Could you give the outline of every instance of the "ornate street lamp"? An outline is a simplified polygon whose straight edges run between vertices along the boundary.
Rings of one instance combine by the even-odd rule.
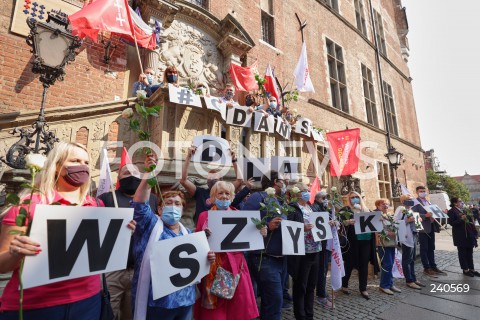
[[[401,195],[400,184],[399,179],[398,181],[397,169],[400,165],[403,154],[399,152],[392,146],[389,147],[387,154],[385,154],[385,156],[388,160],[390,165],[390,167],[394,169],[395,177],[395,182],[392,187],[392,193],[393,197],[398,197]]]
[[[25,157],[29,152],[38,153],[42,150],[45,155],[53,148],[54,143],[58,141],[54,133],[48,131],[48,126],[45,120],[44,109],[47,91],[50,86],[54,84],[57,79],[63,81],[65,73],[65,66],[70,62],[75,60],[75,50],[81,46],[82,42],[80,38],[72,35],[69,26],[68,15],[60,11],[51,10],[48,14],[46,22],[40,22],[32,18],[27,18],[27,23],[31,30],[26,40],[27,44],[32,47],[32,51],[34,56],[33,63],[32,72],[41,75],[39,79],[43,85],[43,95],[39,114],[37,120],[32,124],[32,128],[14,128],[12,134],[20,134],[20,140],[13,144],[9,149],[5,160],[2,156],[0,160],[12,168],[21,169],[25,169]],[[41,143],[45,147],[40,147]]]

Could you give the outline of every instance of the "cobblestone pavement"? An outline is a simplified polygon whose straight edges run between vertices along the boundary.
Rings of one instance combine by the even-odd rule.
[[[315,302],[314,319],[360,319],[364,320],[371,319],[378,319],[378,316],[387,310],[397,305],[402,304],[401,300],[412,294],[426,295],[425,291],[427,288],[420,290],[416,290],[406,287],[404,279],[395,279],[395,285],[403,291],[400,293],[396,293],[392,296],[387,295],[379,291],[379,275],[374,279],[369,279],[368,284],[368,291],[371,299],[367,301],[360,294],[358,290],[358,279],[355,269],[350,279],[349,287],[351,294],[347,296],[341,293],[336,293],[334,299],[335,309],[328,311]],[[456,248],[451,245],[451,239],[449,235],[442,231],[439,238],[449,245],[442,245],[441,248],[447,250],[436,250],[435,256],[438,268],[442,270],[458,266],[458,261]],[[423,274],[423,267],[418,256],[415,265],[417,280],[427,283],[428,277]],[[287,320],[295,319],[293,310],[284,310],[282,319]],[[474,253],[476,261],[480,260],[480,252],[477,248]],[[326,281],[329,285],[329,276]],[[327,288],[331,293],[331,287]],[[480,312],[480,307],[477,311]],[[430,319],[422,318],[426,320]]]

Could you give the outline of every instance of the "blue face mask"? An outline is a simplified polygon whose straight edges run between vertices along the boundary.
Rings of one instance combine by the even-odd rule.
[[[224,210],[228,209],[228,208],[231,204],[231,200],[225,200],[215,199],[215,205],[216,205],[218,209]]]
[[[358,198],[351,198],[350,201],[352,205],[359,204],[360,204],[360,199]]]
[[[180,221],[182,214],[182,209],[178,207],[174,206],[165,206],[164,208],[163,206],[161,218],[164,223],[168,225],[174,225]]]
[[[150,85],[153,84],[153,76],[151,74],[147,74],[146,76],[147,80]]]
[[[414,200],[407,200],[403,201],[403,204],[406,206],[410,206],[408,207],[414,206]]]
[[[325,208],[326,207],[328,206],[328,200],[323,200],[322,202]]]
[[[302,200],[307,201],[309,201],[311,196],[309,192],[305,191],[306,192],[302,192],[301,195]]]
[[[277,105],[277,103],[273,101],[269,103],[270,108],[275,109],[276,109]]]
[[[170,83],[176,83],[177,79],[177,75],[167,75],[167,82]]]

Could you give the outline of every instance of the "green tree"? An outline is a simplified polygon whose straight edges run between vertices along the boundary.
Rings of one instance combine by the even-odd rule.
[[[429,190],[437,190],[441,189],[448,193],[449,198],[453,197],[457,197],[461,198],[465,202],[470,200],[470,195],[469,191],[467,187],[464,183],[458,181],[451,177],[447,175],[441,175],[436,173],[432,170],[427,170],[427,186]],[[441,184],[444,187],[440,187]]]

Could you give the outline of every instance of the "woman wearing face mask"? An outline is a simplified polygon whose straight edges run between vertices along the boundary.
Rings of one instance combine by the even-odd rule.
[[[203,278],[199,286],[201,295],[195,304],[195,309],[194,318],[197,320],[208,320],[212,319],[219,320],[238,320],[253,319],[259,316],[256,302],[249,271],[246,261],[242,252],[222,252],[216,254],[216,263],[212,264],[209,274]],[[231,300],[227,300],[216,296],[209,292],[216,274],[216,268],[219,266],[232,273],[234,277],[240,273],[240,279],[236,288],[235,294]],[[235,210],[231,205],[234,195],[234,187],[232,183],[218,180],[212,188],[210,194],[213,205],[210,211],[221,210]],[[216,230],[208,230],[208,211],[205,211],[200,214],[197,225],[196,232],[206,230],[207,234]],[[266,227],[259,231],[265,236],[266,232]]]
[[[272,115],[276,117],[282,114],[278,110],[277,100],[275,97],[271,96],[269,98],[268,104],[260,105],[255,108],[255,111],[258,111],[263,113],[266,118],[270,115]]]
[[[57,202],[65,207],[65,214],[69,214],[67,205],[89,206],[96,207],[97,203],[95,199],[87,195],[90,185],[89,155],[84,146],[75,143],[59,142],[49,153],[43,169],[36,177],[35,183],[37,190],[30,199],[30,190],[26,190],[19,195],[22,200],[31,199],[30,213],[33,219],[35,214],[35,205],[40,204],[49,204]],[[100,279],[99,275],[94,275],[40,286],[24,290],[23,313],[25,319],[98,319],[100,315],[101,300],[100,289]],[[1,300],[0,319],[18,319],[19,301],[19,267],[21,259],[27,256],[35,256],[42,253],[42,249],[38,243],[26,236],[12,235],[11,232],[16,230],[25,232],[27,228],[16,226],[15,219],[19,213],[19,207],[15,205],[8,210],[2,222],[2,229],[0,233],[0,273],[13,272],[12,277],[6,286]],[[69,310],[75,310],[68,317]],[[28,210],[28,205],[23,206]]]
[[[310,199],[310,193],[306,185],[299,183],[294,186],[290,191],[290,203],[288,204],[296,210],[289,215],[288,219],[294,221],[304,223],[304,229],[305,255],[301,256],[290,256],[287,261],[288,265],[288,270],[293,280],[293,300],[295,319],[313,319],[314,315],[314,292],[318,277],[319,259],[319,253],[322,248],[320,242],[315,242],[311,231],[313,227],[311,219],[312,208],[308,202]]]
[[[477,241],[478,237],[478,233],[475,226],[473,218],[466,215],[464,211],[464,203],[459,197],[451,197],[451,208],[448,212],[449,219],[449,223],[452,227],[452,234],[454,246],[456,246],[458,251],[458,257],[464,276],[474,277],[475,276],[480,277],[480,272],[475,271],[473,257],[473,249],[478,246]]]
[[[363,298],[370,300],[367,290],[368,268],[369,262],[378,267],[375,254],[375,237],[371,233],[359,234],[355,234],[354,223],[354,216],[362,213],[371,211],[365,205],[360,196],[357,192],[352,191],[348,195],[348,205],[340,210],[340,217],[345,227],[344,234],[347,240],[347,245],[342,248],[342,252],[345,270],[345,275],[342,279],[342,292],[345,294],[350,294],[348,290],[348,284],[351,273],[354,268],[358,270],[359,282],[359,290]]]
[[[426,286],[422,283],[416,280],[415,267],[414,265],[415,261],[416,247],[418,239],[418,232],[413,211],[411,209],[415,204],[412,196],[408,194],[404,194],[400,198],[401,205],[397,207],[394,216],[394,220],[401,223],[405,223],[405,237],[401,238],[399,236],[399,241],[402,246],[402,267],[407,287],[418,290]],[[421,217],[420,219],[419,224],[421,221]]]
[[[395,249],[397,245],[397,233],[392,226],[393,214],[387,211],[390,206],[388,199],[383,198],[375,201],[376,210],[373,211],[382,212],[382,219],[383,229],[386,237],[383,239],[380,233],[376,233],[377,250],[381,261],[381,277],[379,289],[382,292],[389,295],[393,295],[395,291],[400,294],[401,290],[394,285],[393,272],[392,274],[395,256]]]
[[[148,202],[152,188],[148,184],[149,173],[145,173],[133,199],[134,219],[138,224],[134,236],[134,245],[135,267],[132,285],[132,300],[134,304],[134,319],[138,320],[149,319],[161,319],[190,320],[192,316],[192,307],[195,301],[195,288],[193,284],[159,299],[153,301],[151,285],[150,255],[152,243],[189,234],[191,231],[183,226],[180,221],[185,203],[183,193],[179,191],[169,191],[164,193],[160,199],[158,209],[160,219],[151,209]],[[155,156],[148,156],[144,163],[146,168],[156,164]],[[208,256],[209,261],[214,261],[214,255],[211,251]]]
[[[160,87],[168,87],[168,84],[171,84],[177,87],[179,87],[179,82],[178,71],[175,66],[168,66],[165,70],[163,76],[163,80],[161,84],[160,83]]]

